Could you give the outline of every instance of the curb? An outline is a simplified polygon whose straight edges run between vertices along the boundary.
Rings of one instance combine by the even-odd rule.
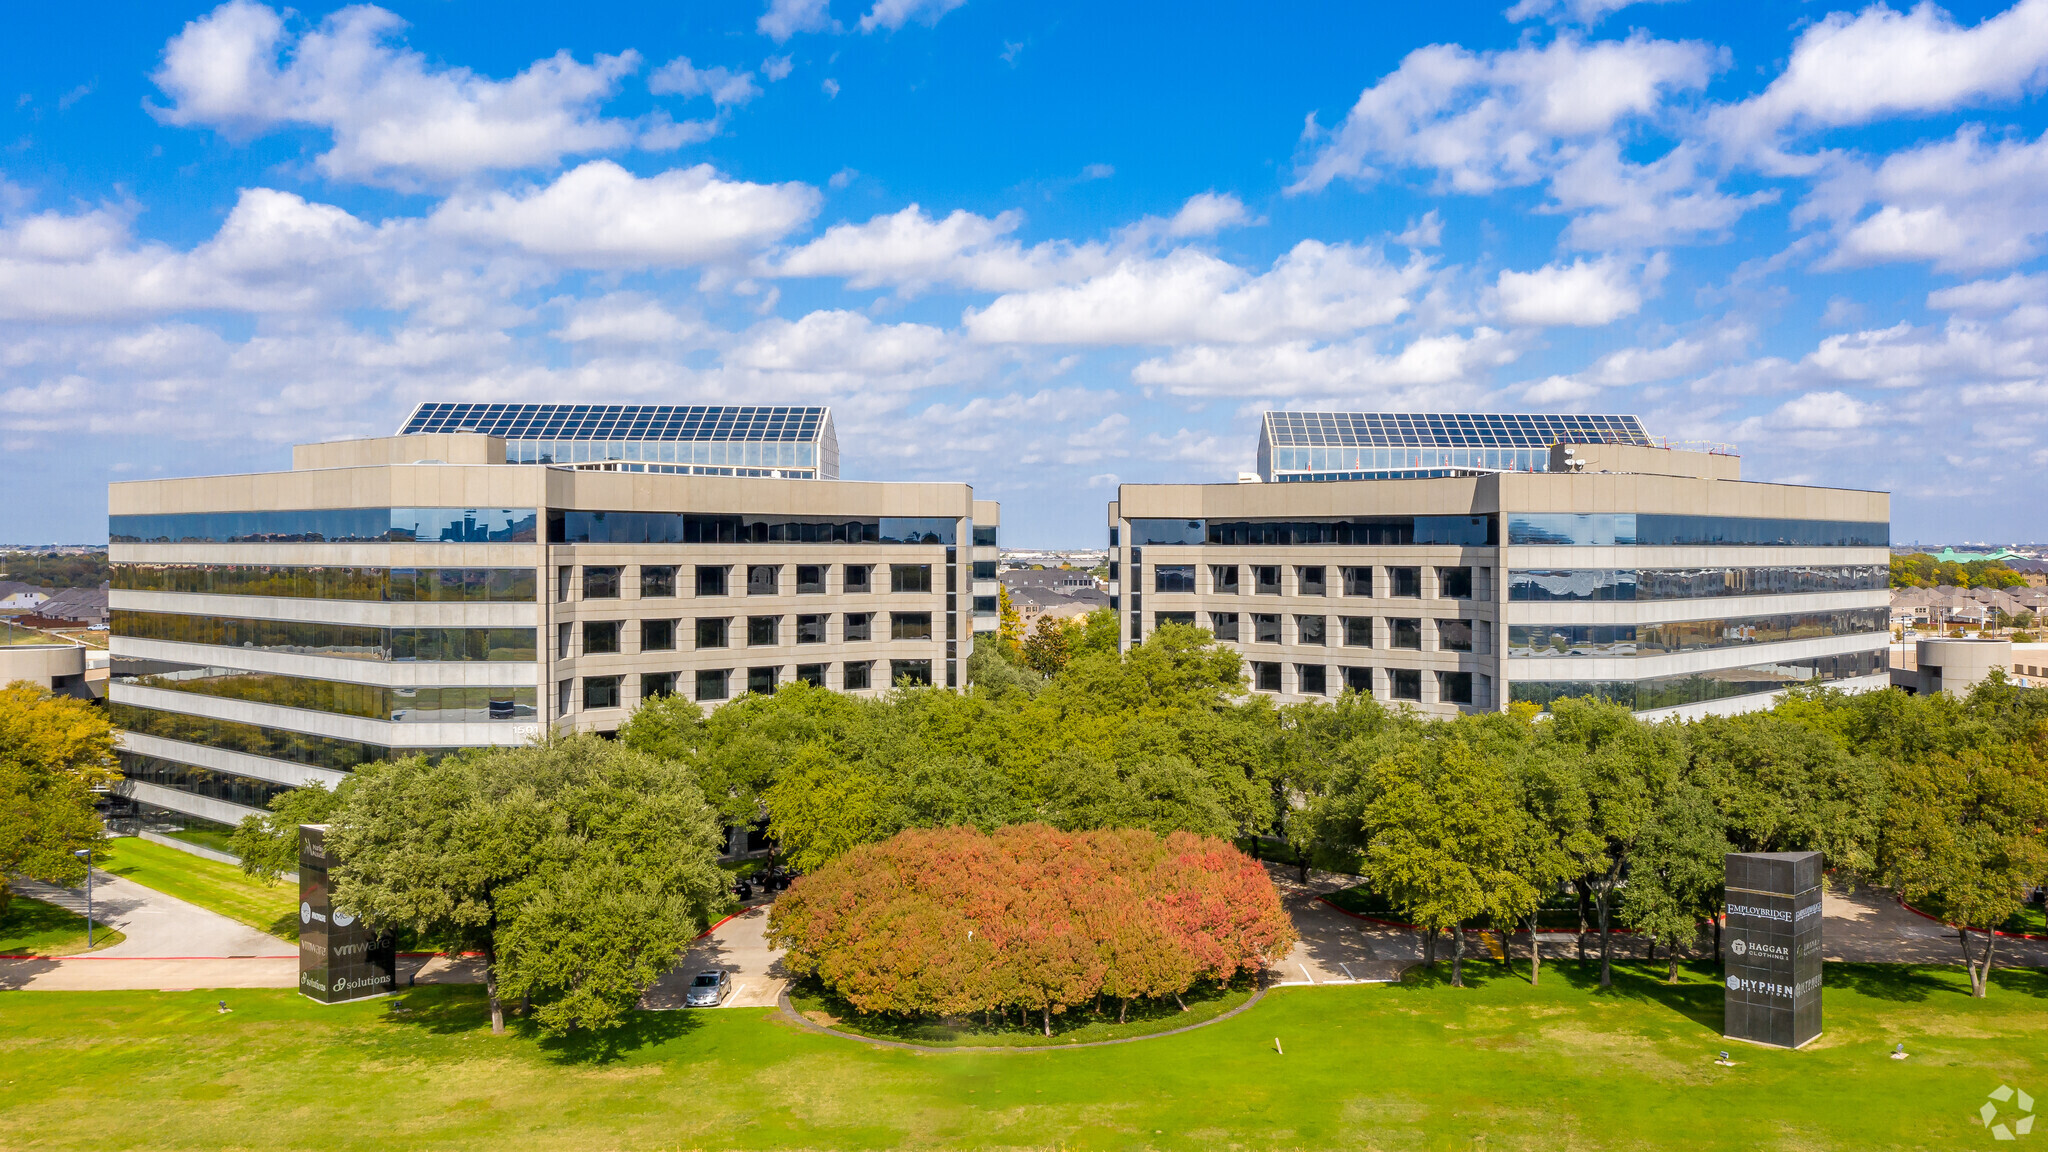
[[[1137,1043],[1186,1033],[1216,1024],[1245,1012],[1260,1002],[1269,989],[1268,983],[1262,980],[1249,999],[1239,1006],[1208,1020],[1165,1031],[1126,1038],[1061,1045],[1022,1046],[933,1046],[869,1037],[828,1027],[808,1018],[794,1008],[786,986],[778,996],[777,1007],[782,1014],[810,1031],[879,1047],[934,1054],[973,1053],[1035,1054]]]
[[[1901,907],[1923,918],[1961,931],[1964,926],[1949,922],[1915,907],[1894,892],[1894,898]],[[2048,941],[2048,934],[2013,932],[1993,929],[1988,931],[1990,935],[2003,938],[2036,941]],[[1988,930],[1972,926],[1968,930],[1982,933]]]

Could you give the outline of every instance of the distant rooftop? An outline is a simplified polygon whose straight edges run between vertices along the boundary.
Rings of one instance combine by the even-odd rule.
[[[838,446],[830,408],[821,406],[758,406],[474,403],[421,403],[397,434],[476,432],[506,439],[508,462],[566,465],[607,470],[833,479],[839,476]]]
[[[1549,446],[1554,443],[1613,443],[1645,445],[1652,443],[1637,416],[1628,415],[1447,413],[1352,413],[1271,411],[1263,417],[1259,446],[1259,473],[1265,481],[1381,479],[1452,475],[1489,471],[1547,471]]]

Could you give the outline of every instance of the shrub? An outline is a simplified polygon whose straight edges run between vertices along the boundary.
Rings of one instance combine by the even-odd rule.
[[[1293,929],[1263,868],[1221,840],[1178,831],[1162,836],[1139,828],[1067,833],[1036,823],[984,833],[970,827],[905,831],[882,843],[859,846],[793,886],[771,912],[769,933],[792,973],[815,977],[860,1011],[917,1016],[1026,1009],[1037,1013],[1049,1035],[1051,1015],[1104,995],[1121,1000],[1178,997],[1200,980],[1224,981],[1262,968],[1294,943]]]

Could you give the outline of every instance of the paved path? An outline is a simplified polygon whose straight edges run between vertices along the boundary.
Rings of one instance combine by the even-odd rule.
[[[270,956],[297,957],[294,945],[214,912],[128,880],[95,870],[92,897],[94,920],[120,929],[127,937],[119,944],[92,953],[92,958],[169,957],[225,958]],[[22,880],[13,886],[20,894],[55,904],[82,916],[86,910],[86,891]]]
[[[658,981],[642,998],[642,1007],[665,1010],[682,1008],[684,994],[693,977],[704,971],[723,970],[732,973],[736,988],[721,1007],[775,1007],[789,979],[781,963],[781,952],[771,949],[766,940],[767,904],[755,903],[701,937],[691,948],[681,964]]]

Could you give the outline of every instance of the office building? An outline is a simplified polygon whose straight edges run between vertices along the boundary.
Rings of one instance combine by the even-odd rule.
[[[1818,682],[1857,691],[1887,684],[1889,504],[1885,493],[1742,481],[1738,456],[1619,443],[1600,428],[1592,443],[1555,443],[1541,470],[1461,466],[1466,474],[1394,479],[1190,485],[1124,483],[1107,511],[1114,593],[1124,645],[1134,644],[1166,621],[1195,624],[1243,652],[1252,689],[1289,701],[1334,696],[1350,688],[1438,716],[1592,694],[1655,715],[1732,711],[1761,706],[1787,685]],[[1470,416],[1472,428],[1522,418]]]
[[[138,802],[231,824],[292,785],[337,783],[359,764],[406,754],[525,742],[542,731],[614,731],[644,698],[677,693],[709,707],[799,680],[841,691],[876,694],[901,681],[961,686],[972,649],[980,551],[993,563],[995,505],[976,501],[968,484],[840,482],[507,464],[505,440],[481,433],[443,432],[297,447],[292,472],[115,483],[110,486],[112,717],[120,734],[127,793]]]

